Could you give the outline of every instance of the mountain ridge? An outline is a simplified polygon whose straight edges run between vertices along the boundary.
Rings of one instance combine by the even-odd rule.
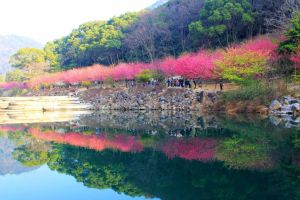
[[[153,4],[148,8],[148,9],[152,10],[168,2],[170,0],[158,0]]]

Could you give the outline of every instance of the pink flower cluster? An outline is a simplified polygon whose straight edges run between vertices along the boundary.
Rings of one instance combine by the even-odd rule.
[[[300,49],[299,52],[293,56],[292,57],[291,59],[294,63],[297,69],[300,69]]]
[[[70,70],[53,74],[49,74],[39,77],[33,79],[29,82],[29,86],[32,87],[37,86],[43,84],[51,84],[60,82],[69,83],[75,83],[85,81],[102,81],[108,78],[112,78],[112,79],[117,81],[122,80],[129,80],[133,79],[141,72],[146,69],[158,70],[162,72],[165,76],[173,76],[177,75],[192,79],[200,78],[203,79],[211,79],[214,75],[213,73],[214,61],[219,58],[221,54],[217,52],[212,53],[204,51],[199,51],[201,52],[183,55],[176,59],[171,57],[151,63],[122,63],[114,67],[106,67],[99,65],[95,65],[90,67],[75,69]]]
[[[250,51],[259,52],[266,56],[271,56],[272,53],[275,52],[278,47],[278,45],[276,44],[271,40],[267,38],[263,37],[253,40],[250,40],[245,43],[241,44],[238,48],[243,49]]]
[[[0,89],[7,90],[9,90],[15,88],[24,89],[28,88],[27,84],[26,83],[14,82],[1,82],[0,85]]]

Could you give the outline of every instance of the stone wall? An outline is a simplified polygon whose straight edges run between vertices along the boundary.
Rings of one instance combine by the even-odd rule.
[[[175,110],[188,111],[190,110],[199,111],[202,109],[203,103],[208,96],[205,92],[198,90],[194,90],[183,88],[160,88],[144,87],[142,88],[138,88],[116,89],[112,88],[108,89],[92,89],[84,91],[78,94],[83,101],[89,103],[93,105],[95,109],[100,110]]]

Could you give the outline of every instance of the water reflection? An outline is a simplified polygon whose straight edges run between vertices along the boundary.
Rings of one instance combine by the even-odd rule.
[[[299,173],[300,156],[299,152],[300,142],[297,129],[285,129],[274,125],[267,119],[260,119],[245,117],[231,118],[219,116],[210,116],[200,117],[195,113],[157,113],[114,112],[109,114],[99,113],[66,123],[23,124],[19,125],[0,126],[1,138],[9,139],[11,143],[16,144],[11,153],[16,161],[31,169],[46,165],[52,170],[64,174],[73,176],[78,182],[82,182],[87,188],[108,189],[134,197],[141,197],[167,199],[173,200],[182,199],[299,199],[300,186]]]

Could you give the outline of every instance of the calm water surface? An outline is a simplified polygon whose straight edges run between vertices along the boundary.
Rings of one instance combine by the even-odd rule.
[[[287,200],[300,199],[300,140],[299,129],[277,119],[263,119],[241,116],[236,117],[212,116],[200,116],[194,113],[183,113],[153,112],[149,113],[133,112],[114,112],[110,113],[98,113],[68,122],[31,124],[0,124],[0,198],[6,200],[37,200],[70,199],[74,200],[97,199],[118,199],[122,200],[131,199],[151,199],[174,200],[194,199],[217,200],[233,199],[242,200]]]

